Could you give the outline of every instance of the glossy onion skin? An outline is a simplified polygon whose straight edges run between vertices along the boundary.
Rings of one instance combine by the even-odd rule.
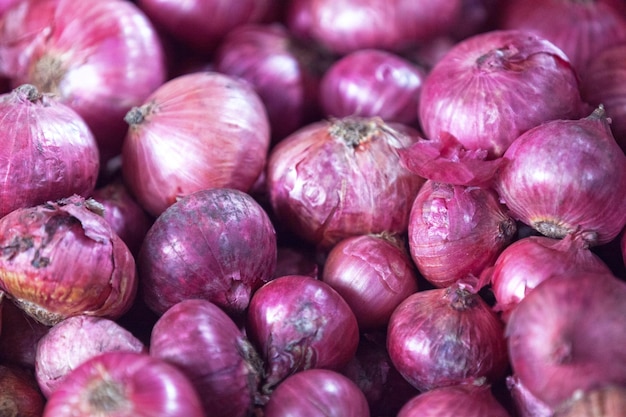
[[[321,368],[338,370],[344,366],[354,357],[359,341],[359,330],[355,316],[346,302],[333,288],[323,282],[309,276],[291,275],[277,278],[264,285],[253,295],[247,314],[246,332],[249,338],[256,348],[265,363],[266,371],[262,389],[264,393],[270,392],[274,387],[290,375],[310,368]]]
[[[160,315],[179,301],[191,298],[206,299],[218,305],[230,314],[241,315],[247,307],[253,292],[272,278],[276,265],[277,250],[276,233],[267,213],[249,194],[225,187],[198,191],[183,198],[175,203],[156,219],[146,236],[138,257],[138,268],[144,300],[150,309]]]
[[[263,411],[265,417],[285,417],[289,416],[312,417],[336,416],[349,417],[370,417],[370,411],[364,394],[355,383],[343,375],[335,371],[324,369],[310,369],[293,374],[283,381],[273,392]]]
[[[410,383],[420,391],[467,382],[476,378],[486,377],[489,382],[495,382],[504,375],[508,365],[506,341],[504,337],[504,325],[483,299],[477,294],[471,293],[458,284],[446,288],[421,291],[406,298],[396,309],[390,319],[387,336],[387,348],[391,359],[396,368]]]
[[[406,231],[411,203],[424,181],[400,165],[398,150],[413,143],[414,137],[385,123],[379,118],[366,118],[348,117],[341,119],[317,122],[304,127],[283,140],[274,147],[268,159],[267,181],[271,205],[278,219],[299,236],[309,243],[328,248],[344,238],[355,235],[371,233],[383,233],[398,234]]]
[[[48,400],[45,406],[43,417],[67,417],[76,415],[109,417],[161,417],[166,415],[170,417],[205,417],[198,394],[189,380],[178,368],[160,359],[152,357],[145,353],[115,351],[104,353],[85,362],[69,374],[65,380]]]
[[[0,157],[3,162],[0,166],[0,217],[18,208],[28,207],[76,194],[87,197],[94,189],[100,167],[98,146],[92,133],[81,117],[72,109],[48,94],[43,94],[34,86],[26,84],[0,96],[0,129],[3,135],[0,148]]]
[[[506,328],[510,361],[513,371],[530,393],[550,407],[557,407],[570,397],[579,389],[586,390],[604,383],[626,384],[626,334],[624,320],[626,313],[626,283],[609,274],[579,272],[554,276],[535,287],[518,305],[511,314]]]
[[[269,123],[263,103],[251,86],[241,80],[222,74],[205,71],[182,75],[163,84],[146,99],[143,105],[132,109],[126,116],[129,127],[122,151],[122,171],[125,182],[142,207],[155,217],[181,197],[203,189],[221,187],[249,191],[265,167],[270,141]]]
[[[244,417],[250,415],[260,380],[260,361],[254,349],[242,332],[228,315],[214,304],[206,300],[191,299],[181,301],[166,311],[153,326],[150,341],[150,355],[164,360],[176,366],[183,371],[201,394],[201,399],[207,416],[218,417]]]
[[[444,134],[452,134],[467,150],[486,149],[490,158],[498,158],[521,133],[548,120],[559,119],[572,119],[581,117],[584,107],[580,95],[578,77],[571,64],[561,50],[548,41],[521,31],[501,31],[496,30],[472,36],[455,44],[437,63],[429,73],[422,87],[418,115],[424,133],[428,139],[437,140]]]
[[[134,301],[137,289],[137,279],[134,259],[128,248],[101,215],[92,211],[91,201],[75,195],[68,198],[14,211],[0,219],[0,288],[23,310],[39,321],[47,325],[54,325],[63,319],[74,315],[83,314],[116,319],[122,316],[130,307]]]
[[[614,239],[626,225],[626,198],[623,192],[626,187],[626,157],[613,138],[608,121],[602,109],[598,108],[589,116],[576,120],[553,120],[531,129],[518,137],[504,155],[505,161],[495,180],[495,189],[514,217],[548,237],[561,238],[572,232],[581,233],[590,245],[601,245]]]

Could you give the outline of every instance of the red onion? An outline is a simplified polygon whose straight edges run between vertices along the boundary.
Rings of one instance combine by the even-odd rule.
[[[564,404],[559,407],[553,417],[623,417],[626,413],[626,386],[610,385],[590,389],[585,392],[576,392],[573,397]]]
[[[500,196],[515,217],[548,237],[561,238],[570,233],[577,232],[591,245],[599,245],[613,240],[626,225],[626,199],[623,192],[626,186],[626,157],[613,138],[603,108],[599,107],[588,117],[577,120],[553,120],[531,129],[518,137],[504,155],[506,162],[497,176],[495,185]]]
[[[320,102],[322,109],[327,116],[337,117],[358,116],[368,117],[379,116],[385,121],[403,123],[413,125],[417,123],[417,110],[422,84],[426,76],[425,70],[396,54],[382,50],[370,49],[362,49],[344,56],[331,65],[322,78],[320,86]]]
[[[0,288],[23,310],[34,318],[46,325],[53,325],[68,317],[83,314],[117,319],[127,311],[135,298],[137,283],[134,259],[128,248],[114,232],[104,218],[96,212],[100,209],[93,201],[75,195],[68,198],[14,211],[0,219]]]
[[[32,373],[14,365],[8,366],[4,364],[0,364],[0,415],[7,417],[41,417],[44,407],[45,399],[40,392],[34,377]]]
[[[312,416],[370,417],[370,413],[366,399],[363,393],[355,383],[343,375],[335,371],[324,369],[308,369],[290,376],[286,379],[275,389],[263,411],[263,417]]]
[[[237,190],[225,188],[216,188],[196,192],[180,199],[158,217],[148,232],[138,257],[138,267],[144,299],[149,307],[159,315],[175,304],[186,299],[195,298],[205,299],[214,303],[232,315],[240,315],[247,307],[253,292],[272,278],[275,269],[277,253],[276,235],[272,224],[266,212],[250,195]]]
[[[156,416],[181,417],[205,417],[204,413],[197,393],[188,378],[177,368],[160,359],[152,357],[144,353],[116,351],[101,354],[85,362],[71,372],[48,400],[45,406],[43,417],[55,417],[72,415],[109,417],[149,417]]]
[[[304,127],[283,140],[274,147],[268,159],[267,181],[271,204],[277,218],[304,240],[319,247],[330,247],[342,239],[350,236],[372,233],[400,234],[406,231],[411,202],[424,181],[400,165],[398,151],[414,142],[414,137],[405,133],[404,125],[387,124],[379,118],[366,118],[349,117],[328,121],[320,121]]]
[[[428,180],[420,190],[413,203],[408,229],[410,255],[424,278],[437,287],[445,287],[471,276],[478,277],[484,269],[492,265],[500,253],[512,240],[516,231],[515,221],[508,215],[506,208],[499,203],[496,193],[488,188],[462,186],[436,182]]]
[[[0,363],[14,365],[26,369],[34,369],[35,365],[36,349],[38,341],[48,332],[49,327],[37,321],[20,309],[12,302],[5,298],[0,304],[1,317],[0,322],[1,333],[0,338]]]
[[[320,114],[318,102],[318,91],[321,75],[326,70],[328,58],[311,46],[303,44],[295,39],[289,31],[282,24],[274,23],[265,25],[257,24],[243,25],[228,33],[216,52],[213,60],[216,71],[248,81],[259,95],[267,110],[273,141],[277,142],[301,127],[318,119]]]
[[[453,135],[467,150],[486,149],[491,159],[501,156],[511,143],[523,132],[546,121],[554,119],[570,119],[580,117],[584,108],[579,89],[577,75],[564,53],[548,41],[526,32],[512,31],[492,31],[472,36],[458,43],[441,58],[427,76],[422,87],[418,112],[420,122],[427,139],[438,140],[444,134]]]
[[[504,327],[501,321],[484,300],[476,293],[471,292],[459,283],[446,288],[420,291],[406,298],[395,310],[389,321],[387,340],[387,348],[392,362],[400,373],[415,387],[421,391],[462,383],[475,378],[486,377],[491,383],[503,377],[508,365]]]
[[[511,375],[506,377],[505,383],[512,399],[514,408],[518,417],[554,417],[554,409],[536,398],[533,394],[529,392],[516,375]]]
[[[15,4],[22,0],[1,0],[0,3],[0,15],[1,15],[7,11],[9,9]]]
[[[322,280],[338,292],[346,301],[354,313],[361,330],[385,328],[393,311],[404,299],[418,290],[417,274],[409,254],[405,249],[402,241],[395,241],[391,238],[375,235],[364,235],[346,238],[335,245],[328,254],[324,264]]]
[[[551,277],[538,285],[512,311],[507,326],[507,332],[510,361],[513,371],[530,393],[550,407],[557,407],[579,390],[585,390],[607,383],[626,384],[626,335],[623,321],[626,314],[626,283],[609,274],[580,271]]]
[[[480,385],[465,384],[433,389],[418,395],[405,404],[396,417],[510,417],[510,415],[504,407],[496,399],[491,392],[489,385]]]
[[[497,303],[496,309],[502,312],[502,317],[505,321],[510,313],[521,300],[534,288],[539,284],[552,276],[566,274],[577,271],[586,271],[602,273],[611,273],[610,269],[605,262],[590,250],[580,236],[574,235],[568,235],[561,239],[555,239],[542,236],[529,236],[518,240],[503,250],[492,267],[485,270],[483,279],[490,284]]]
[[[16,85],[27,83],[33,84],[43,92],[49,92],[58,96],[60,101],[72,108],[83,118],[97,139],[103,161],[119,153],[127,126],[123,120],[124,114],[133,106],[139,105],[150,92],[165,81],[165,66],[161,42],[151,23],[133,2],[122,0],[88,0],[77,2],[70,0],[28,0],[19,2],[12,8],[3,14],[0,20],[0,72],[10,77]]]
[[[174,365],[183,371],[201,394],[201,399],[207,416],[222,417],[247,417],[253,408],[262,371],[260,359],[250,343],[230,317],[216,305],[206,300],[194,299],[179,302],[166,311],[155,324],[152,331],[150,347],[150,354]]]
[[[278,384],[290,375],[310,368],[321,368],[339,370],[353,358],[358,347],[359,335],[358,325],[354,314],[344,299],[329,285],[310,276],[290,275],[274,279],[263,286],[252,297],[248,311],[246,328],[249,339],[256,347],[265,363],[266,371],[262,389],[262,393],[269,393]]]
[[[67,318],[54,326],[39,340],[36,351],[35,374],[39,387],[45,397],[49,397],[57,388],[71,371],[87,360],[104,352],[119,351],[147,352],[145,345],[127,330],[112,320],[99,317],[80,315]]]
[[[499,12],[499,27],[506,29],[515,29],[528,31],[552,42],[566,54],[578,72],[584,71],[589,61],[594,59],[597,54],[608,47],[626,41],[626,4],[621,0],[511,0],[504,3]]]
[[[320,274],[320,268],[317,262],[315,251],[310,248],[293,245],[289,245],[279,244],[277,248],[277,264],[274,274],[274,278],[287,275],[307,275],[317,279]]]
[[[0,150],[0,156],[3,162],[0,166],[0,218],[17,208],[28,207],[69,196],[75,193],[86,196],[92,192],[95,186],[99,170],[99,151],[92,133],[79,115],[61,102],[48,94],[41,94],[34,85],[24,84],[9,93],[0,95],[0,130],[3,134]]]
[[[150,214],[157,216],[178,199],[193,192],[208,188],[225,187],[248,191],[264,169],[270,142],[269,126],[264,105],[250,85],[232,77],[212,72],[185,74],[162,85],[145,100],[144,104],[129,111],[125,119],[130,125],[122,152],[122,171],[125,182],[138,201]]]

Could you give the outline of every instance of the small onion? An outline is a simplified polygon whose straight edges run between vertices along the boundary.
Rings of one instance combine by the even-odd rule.
[[[0,288],[23,310],[39,321],[47,325],[53,325],[68,317],[83,314],[117,319],[129,309],[134,300],[137,289],[137,280],[134,259],[128,248],[99,213],[100,207],[93,201],[75,195],[64,199],[14,211],[0,219]]]
[[[29,371],[13,365],[0,364],[0,416],[9,417],[41,417],[44,407],[45,399],[39,390],[34,375]]]
[[[177,77],[160,86],[145,100],[144,104],[129,111],[125,119],[130,125],[122,150],[122,173],[127,186],[143,208],[156,217],[178,199],[193,192],[208,188],[226,187],[247,191],[251,188],[265,167],[270,141],[269,123],[263,103],[249,84],[230,76],[213,72],[198,72]]]
[[[589,245],[599,245],[610,242],[619,234],[626,224],[626,199],[623,191],[626,187],[626,157],[613,138],[603,107],[599,107],[589,116],[576,120],[553,120],[531,129],[518,137],[504,155],[505,162],[496,177],[495,186],[501,198],[516,218],[548,237],[561,238],[570,233],[579,232]]]
[[[420,190],[414,201],[408,225],[409,249],[412,258],[423,277],[437,287],[445,287],[471,276],[478,277],[484,269],[491,266],[501,252],[512,240],[516,231],[515,221],[509,215],[505,207],[499,203],[496,193],[488,188],[462,186],[436,182],[428,180]]]
[[[146,236],[138,257],[138,268],[143,298],[148,306],[159,315],[180,301],[191,298],[200,298],[213,302],[232,315],[241,315],[247,307],[253,292],[272,278],[276,266],[277,248],[275,231],[267,213],[251,196],[241,191],[225,188],[215,188],[195,192],[177,201],[156,219]]]
[[[387,336],[387,348],[391,359],[397,370],[415,387],[421,391],[463,383],[477,378],[486,377],[491,382],[502,378],[508,366],[507,351],[503,324],[489,306],[478,294],[471,292],[462,285],[454,284],[446,288],[420,291],[406,298],[396,309],[390,318]]]
[[[626,315],[626,283],[609,274],[580,271],[551,277],[538,285],[515,307],[509,318],[506,329],[510,362],[513,371],[530,393],[549,407],[557,407],[569,398],[578,390],[586,390],[602,384],[626,384],[626,334],[624,322]]]
[[[622,385],[607,385],[588,390],[584,392],[576,392],[571,399],[567,401],[559,407],[553,417],[622,417],[626,415],[626,386]]]

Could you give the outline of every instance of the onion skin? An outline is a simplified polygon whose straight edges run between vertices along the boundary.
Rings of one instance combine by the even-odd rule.
[[[263,417],[285,417],[289,416],[318,417],[331,416],[354,417],[369,417],[370,413],[365,396],[355,383],[343,375],[335,371],[324,369],[310,369],[293,374],[283,381],[273,392],[263,411]]]
[[[550,407],[557,407],[569,398],[578,390],[586,390],[602,384],[626,384],[626,353],[623,348],[626,336],[623,319],[626,314],[626,283],[609,274],[585,272],[572,273],[548,278],[532,290],[517,306],[510,315],[506,329],[510,362],[513,371],[530,393]]]
[[[45,406],[43,417],[56,417],[82,415],[108,417],[150,417],[154,416],[185,417],[205,417],[204,413],[197,393],[188,378],[177,368],[160,359],[152,357],[145,353],[117,351],[101,354],[85,362],[72,371],[48,400]]]
[[[266,370],[262,388],[262,394],[270,393],[274,387],[290,375],[307,369],[320,368],[340,371],[355,355],[359,340],[359,330],[355,316],[346,302],[334,289],[327,284],[309,276],[290,275],[277,278],[267,283],[253,294],[247,314],[246,330],[248,337],[256,348],[265,363]]]
[[[44,408],[45,400],[38,387],[33,374],[29,371],[13,365],[0,364],[0,415],[9,417],[13,416],[24,417],[41,417]]]
[[[128,248],[101,215],[96,212],[101,208],[92,201],[76,195],[64,199],[14,211],[0,219],[0,288],[23,310],[41,323],[51,326],[68,317],[81,314],[117,319],[129,309],[134,300],[137,290],[137,279],[134,259]]]
[[[406,231],[411,202],[424,181],[401,166],[399,162],[398,150],[411,144],[415,139],[403,130],[405,125],[390,125],[378,118],[349,117],[341,119],[317,122],[306,126],[284,139],[273,148],[268,159],[267,178],[270,202],[277,219],[305,241],[321,248],[330,248],[340,240],[350,236],[372,233],[402,234]]]
[[[225,188],[216,188],[198,191],[179,200],[156,219],[146,236],[138,257],[138,267],[143,298],[150,309],[160,315],[175,304],[185,299],[198,298],[213,302],[233,316],[242,316],[254,291],[272,278],[276,265],[277,251],[276,234],[268,214],[251,196],[241,191]]]
[[[393,364],[411,385],[421,391],[463,383],[478,378],[485,377],[491,382],[502,378],[508,366],[507,347],[504,335],[504,326],[498,317],[478,294],[472,293],[458,283],[446,288],[420,291],[408,297],[396,308],[389,321],[387,336],[387,349]]]
[[[559,407],[553,417],[618,417],[626,415],[626,386],[612,385],[609,385],[591,389],[585,392],[578,392],[569,400]]]
[[[227,314],[214,304],[206,300],[195,299],[181,301],[166,311],[153,326],[150,345],[150,355],[164,360],[174,365],[183,371],[201,394],[201,399],[207,416],[218,417],[244,417],[250,415],[255,400],[262,371],[262,365],[254,349],[242,332]]]
[[[0,323],[0,363],[5,364],[14,365],[26,369],[34,370],[35,366],[36,351],[37,343],[48,331],[49,327],[37,321],[19,308],[9,300],[5,298],[0,304],[0,314],[2,317]]]
[[[100,167],[98,146],[92,133],[81,117],[69,107],[50,95],[41,93],[34,85],[24,84],[8,93],[0,95],[0,128],[3,132],[2,145],[0,149],[0,158],[4,161],[0,166],[0,218],[16,209],[32,206],[76,194],[87,196],[94,190]]]
[[[122,173],[125,182],[139,203],[147,212],[156,217],[179,198],[200,190],[210,188],[233,188],[246,192],[250,190],[265,167],[270,141],[269,123],[263,103],[251,86],[237,78],[214,72],[199,72],[180,76],[170,80],[154,91],[141,106],[133,108],[126,116],[129,127],[122,151]]]
[[[515,222],[503,205],[499,203],[496,193],[488,188],[453,185],[428,180],[422,187],[414,201],[410,216],[408,230],[410,254],[422,276],[436,287],[443,288],[471,276],[476,277],[493,264],[501,252],[512,240],[517,229]]]
[[[622,191],[626,186],[626,157],[613,138],[603,108],[599,107],[589,116],[576,120],[553,120],[529,130],[516,139],[504,155],[505,161],[495,180],[495,189],[514,217],[548,237],[559,238],[574,232],[581,234],[590,246],[611,242],[621,231],[626,223],[626,200]]]
[[[499,158],[517,137],[525,131],[546,121],[556,119],[574,119],[582,116],[582,112],[586,110],[580,95],[578,76],[563,52],[550,42],[528,33],[520,31],[503,31],[495,30],[472,36],[457,43],[441,58],[428,74],[422,87],[418,112],[419,120],[426,138],[437,141],[444,134],[451,134],[468,150],[484,149],[488,151],[489,159]]]
[[[82,315],[69,317],[52,327],[39,341],[36,348],[35,369],[35,375],[40,389],[44,396],[48,398],[62,382],[68,373],[87,360],[104,352],[117,351],[147,352],[147,348],[134,335],[114,321],[105,318]]]
[[[529,392],[516,375],[510,375],[506,377],[506,385],[512,399],[515,411],[519,417],[554,417],[554,409],[536,398],[534,395]]]

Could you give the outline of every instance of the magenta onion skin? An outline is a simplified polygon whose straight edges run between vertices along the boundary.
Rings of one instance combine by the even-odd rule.
[[[0,22],[0,57],[0,71],[9,76],[15,85],[26,83],[33,84],[43,92],[52,93],[81,116],[94,134],[99,146],[101,160],[105,161],[111,157],[119,154],[127,127],[123,120],[124,115],[133,106],[139,105],[154,89],[165,81],[165,64],[161,42],[151,22],[132,2],[120,0],[86,0],[79,3],[69,0],[56,0],[34,1],[29,0],[18,3],[4,14]]]
[[[415,137],[408,134],[405,125],[390,125],[378,118],[347,117],[340,119],[315,122],[300,129],[277,144],[269,154],[267,170],[267,180],[270,202],[277,219],[305,241],[322,248],[329,248],[343,238],[361,234],[378,233],[400,234],[406,232],[411,202],[424,181],[400,165],[398,150],[413,143]]]
[[[328,253],[322,271],[322,281],[329,285],[339,293],[349,305],[356,317],[360,330],[380,329],[386,326],[393,311],[404,299],[418,290],[417,272],[408,253],[403,246],[403,242],[377,235],[363,235],[346,238],[335,245]]]
[[[267,394],[288,376],[307,369],[318,368],[339,370],[353,358],[357,349],[359,340],[359,328],[354,314],[344,299],[330,285],[309,276],[297,275],[290,275],[277,278],[267,283],[255,292],[250,302],[246,317],[246,333],[264,361],[266,370],[261,392]]]
[[[215,188],[195,192],[180,199],[156,219],[146,236],[138,257],[138,268],[143,298],[150,309],[160,315],[175,304],[185,299],[196,298],[205,299],[214,303],[232,315],[241,315],[247,307],[253,293],[273,276],[276,265],[277,251],[276,234],[268,214],[250,195],[238,190],[223,188]]]
[[[504,325],[490,307],[477,293],[473,293],[460,284],[454,284],[446,288],[426,290],[418,292],[408,297],[396,308],[389,321],[387,337],[387,349],[393,364],[409,383],[421,391],[463,383],[476,378],[486,378],[491,383],[503,377],[508,365],[507,348],[504,332]]]
[[[533,394],[529,392],[516,375],[508,375],[505,380],[506,386],[510,393],[514,408],[519,417],[553,417],[555,410],[536,398]]]
[[[398,413],[397,417],[482,417],[486,416],[493,417],[511,417],[508,412],[491,393],[489,385],[473,385],[469,383],[445,387],[436,388],[420,394],[408,401]]]
[[[179,302],[166,311],[153,326],[150,342],[150,355],[164,360],[182,370],[201,395],[201,400],[207,416],[224,417],[244,417],[249,415],[253,407],[262,370],[259,357],[250,343],[232,319],[216,305],[206,300],[192,299]]]
[[[24,311],[42,323],[51,326],[68,317],[81,314],[117,319],[129,309],[135,298],[137,290],[137,279],[134,259],[128,248],[99,213],[101,207],[91,200],[74,195],[67,198],[32,207],[15,210],[0,219],[0,280],[0,288]]]
[[[94,190],[100,167],[98,146],[90,129],[76,112],[51,95],[41,93],[34,85],[24,84],[0,96],[0,129],[4,132],[0,154],[0,158],[4,161],[0,166],[0,217],[18,208],[28,207],[76,194],[87,196]]]
[[[88,360],[72,371],[48,400],[45,406],[43,416],[48,417],[83,415],[109,417],[151,417],[155,416],[182,417],[205,417],[204,413],[197,393],[188,378],[179,369],[163,360],[152,357],[146,353],[118,351],[104,353]]]
[[[409,248],[412,259],[423,277],[436,287],[442,288],[469,277],[476,277],[493,264],[501,252],[512,240],[517,229],[515,222],[503,205],[499,203],[497,194],[491,188],[454,185],[427,180],[420,190],[413,203],[408,226]]]
[[[214,72],[198,72],[180,76],[170,80],[159,87],[139,106],[128,112],[125,119],[130,124],[122,151],[122,173],[126,184],[141,206],[149,213],[156,217],[179,198],[200,190],[210,188],[232,188],[247,192],[251,188],[265,167],[270,141],[269,124],[264,106],[258,95],[249,84],[230,76]]]
[[[39,387],[43,395],[48,398],[62,382],[71,371],[87,360],[104,352],[117,351],[148,352],[143,343],[127,330],[112,320],[100,317],[80,315],[67,318],[52,327],[37,343],[35,363],[35,375]]]
[[[0,326],[1,333],[0,338],[0,363],[14,365],[26,369],[34,370],[35,366],[36,351],[37,343],[49,331],[49,326],[44,325],[30,316],[5,297],[3,297],[3,301],[0,304],[0,313],[1,317]]]
[[[626,225],[626,200],[622,191],[626,188],[626,156],[621,150],[612,136],[603,108],[599,107],[589,116],[576,120],[553,120],[531,129],[518,137],[504,155],[506,161],[495,179],[495,186],[500,196],[514,217],[548,237],[561,238],[570,233],[576,232],[581,234],[590,246],[611,242]]]
[[[355,383],[343,375],[335,371],[326,369],[308,369],[289,376],[274,390],[263,410],[264,417],[284,417],[291,416],[314,417],[332,416],[353,417],[370,417],[370,411],[364,394]]]
[[[425,70],[395,53],[374,49],[360,49],[340,58],[332,64],[324,74],[320,83],[320,104],[326,116],[341,118],[351,116],[373,117],[378,116],[386,121],[415,125],[417,121],[417,109],[422,85],[426,76]]]
[[[551,277],[538,285],[520,302],[510,315],[506,329],[510,362],[513,371],[530,393],[549,407],[557,407],[579,390],[586,390],[606,383],[626,384],[626,352],[623,348],[626,336],[623,320],[626,313],[626,283],[609,274],[580,271]]]
[[[437,63],[429,73],[422,86],[418,111],[419,120],[425,135],[428,139],[437,140],[444,134],[451,134],[468,150],[482,149],[487,150],[490,159],[499,157],[521,133],[548,120],[578,118],[586,108],[581,98],[577,74],[565,54],[549,41],[523,31],[507,30],[495,30],[475,35],[456,43]]]
[[[0,415],[10,417],[10,416],[29,417],[41,417],[44,407],[45,399],[39,390],[37,383],[32,373],[28,370],[19,367],[14,364],[9,365],[4,363],[0,365]]]

